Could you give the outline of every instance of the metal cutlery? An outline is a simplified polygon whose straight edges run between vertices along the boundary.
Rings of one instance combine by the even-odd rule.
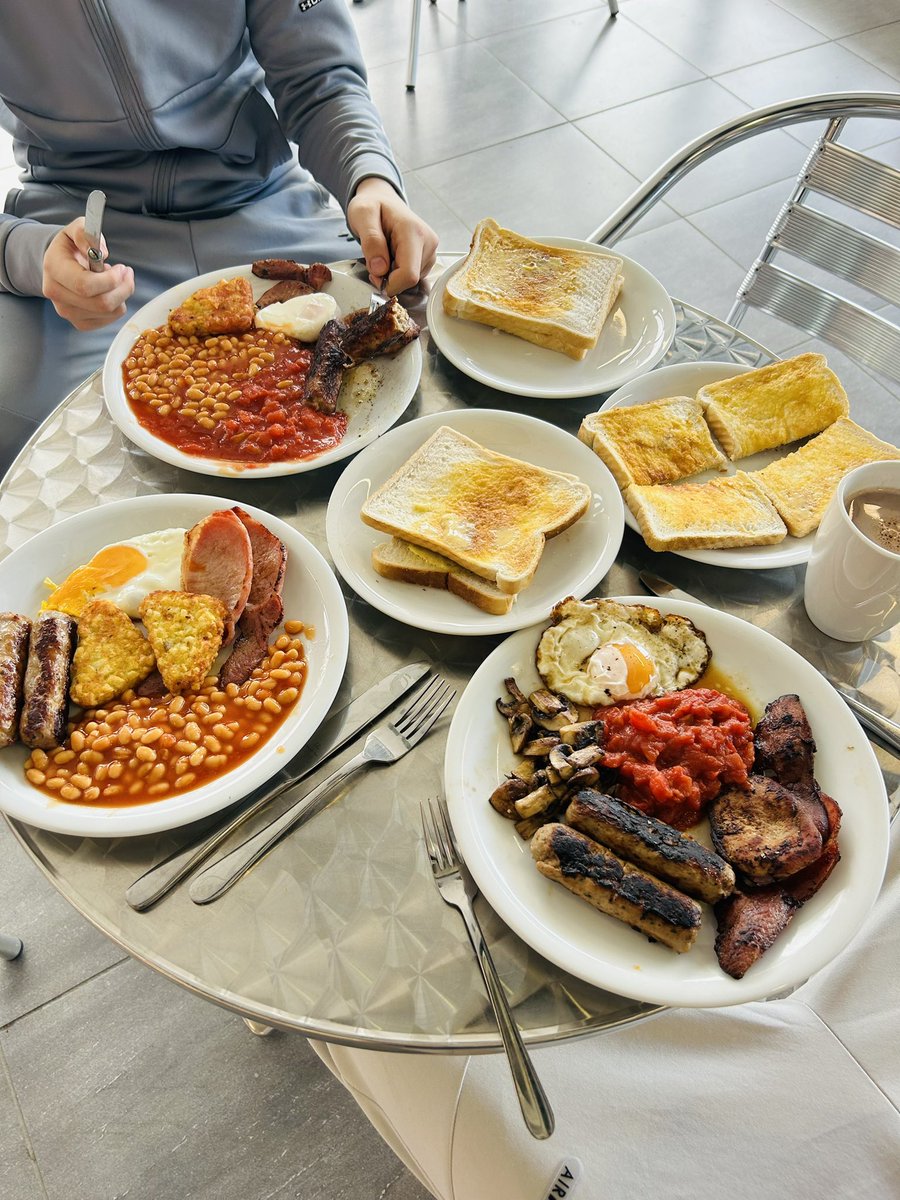
[[[840,685],[830,679],[828,680],[856,716],[861,725],[880,739],[896,753],[900,755],[900,724],[873,709],[848,692]],[[650,572],[644,571],[639,573],[639,579],[646,588],[655,595],[698,604],[705,604],[699,598],[675,586],[668,581]]]
[[[532,1136],[539,1139],[549,1138],[554,1131],[555,1117],[512,1014],[473,904],[478,889],[459,856],[444,805],[440,802],[421,805],[424,840],[437,888],[443,901],[457,910],[463,919],[495,1016],[509,1064],[524,1120]]]
[[[318,737],[319,751],[313,758],[306,758],[299,770],[292,764],[278,774],[262,793],[254,796],[227,822],[210,834],[203,835],[139,877],[125,892],[126,901],[134,910],[143,911],[163,897],[198,864],[206,858],[233,832],[271,802],[306,778],[382,715],[431,671],[428,662],[417,662],[398,669],[368,689],[325,722]]]
[[[363,749],[263,829],[200,873],[190,885],[190,897],[197,904],[209,903],[223,894],[278,841],[289,831],[305,823],[330,803],[334,792],[359,769],[375,763],[386,764],[396,762],[423,739],[446,710],[457,692],[439,676],[435,676],[393,721],[382,723],[369,733]]]
[[[107,195],[102,190],[94,190],[89,194],[85,209],[84,228],[86,238],[89,244],[88,255],[88,261],[89,269],[94,272],[101,272],[104,268],[101,245],[102,223]]]

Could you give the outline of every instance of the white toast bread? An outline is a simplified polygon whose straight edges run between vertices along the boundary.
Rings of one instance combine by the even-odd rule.
[[[476,226],[468,255],[460,268],[448,279],[443,296],[443,309],[448,315],[478,322],[580,360],[595,346],[602,328],[617,299],[622,285],[622,260],[612,255],[572,248],[562,248],[541,244],[500,226],[488,217]]]
[[[450,427],[442,426],[362,505],[361,518],[368,525],[441,555],[494,583],[503,593],[516,594],[531,582],[542,555],[546,539],[564,531],[587,511],[593,492],[576,476],[542,468],[488,449]]]
[[[505,615],[515,602],[515,596],[503,593],[493,584],[444,557],[395,537],[376,546],[372,552],[373,568],[385,578],[421,586],[447,590],[492,615]]]
[[[738,471],[733,476],[719,477],[700,483],[680,483],[643,486],[633,485],[625,490],[625,499],[639,525],[642,536],[650,548],[656,551],[776,544],[787,535],[787,528],[766,494],[748,473]]]

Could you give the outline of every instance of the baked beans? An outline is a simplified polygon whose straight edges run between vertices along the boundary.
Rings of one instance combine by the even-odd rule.
[[[84,712],[78,721],[70,723],[67,741],[54,751],[33,750],[24,767],[26,781],[46,794],[72,803],[123,806],[158,800],[203,785],[235,768],[275,734],[300,699],[308,670],[299,634],[305,628],[301,622],[289,622],[292,631],[279,637],[259,667],[243,685],[219,689],[216,677],[209,677],[198,692],[153,699],[126,692],[118,702]]]

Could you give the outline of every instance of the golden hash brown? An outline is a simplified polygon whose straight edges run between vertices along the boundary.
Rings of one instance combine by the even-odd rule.
[[[220,599],[205,594],[158,590],[148,594],[142,602],[139,611],[157,660],[157,666],[168,690],[175,694],[199,689],[218,655],[225,629],[226,608]]]
[[[151,646],[127,614],[112,602],[103,599],[90,602],[83,610],[78,620],[78,644],[74,655],[70,695],[74,703],[89,708],[100,706],[140,683],[154,668],[155,656]]]
[[[203,337],[247,332],[253,327],[255,311],[253,294],[249,282],[243,278],[221,279],[211,287],[199,289],[186,299],[184,303],[170,312],[169,325],[175,335]]]

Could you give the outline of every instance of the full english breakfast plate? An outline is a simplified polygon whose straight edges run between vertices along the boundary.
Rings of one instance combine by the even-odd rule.
[[[289,298],[289,305],[309,303],[310,313],[291,314],[286,303],[273,304],[267,326],[257,329],[253,309],[281,276],[255,274],[252,264],[210,272],[179,284],[151,300],[126,321],[110,346],[103,369],[103,392],[111,419],[134,444],[163,461],[187,470],[218,476],[262,478],[307,472],[341,460],[374,441],[400,418],[417,391],[422,367],[422,350],[416,339],[346,367],[336,403],[319,412],[303,399],[303,379],[315,369],[321,323],[366,310],[373,291],[366,282],[336,269],[315,278],[316,301],[308,295]],[[191,314],[198,296],[224,283],[240,287],[251,311],[251,330],[237,335],[184,336],[176,345],[169,323],[172,313]],[[223,296],[226,305],[240,305],[242,297]],[[250,402],[261,409],[251,426]]]
[[[469,635],[484,635],[511,632],[546,616],[561,590],[582,596],[601,580],[612,565],[621,543],[624,524],[622,499],[610,472],[589,450],[569,434],[534,417],[498,410],[460,409],[425,416],[393,429],[351,462],[333,489],[326,514],[326,538],[336,569],[353,590],[376,609],[411,626],[433,632]],[[445,428],[486,448],[488,453],[510,456],[541,469],[574,477],[591,492],[583,515],[556,536],[548,537],[532,582],[515,596],[515,600],[505,613],[485,611],[444,588],[384,577],[373,566],[373,552],[385,542],[385,533],[362,522],[360,513],[369,500],[426,442]]]
[[[0,750],[0,807],[9,816],[52,832],[92,837],[120,837],[155,833],[207,817],[249,794],[287,765],[319,728],[341,684],[348,651],[348,619],[340,587],[330,567],[309,541],[287,523],[261,510],[207,495],[145,495],[102,505],[70,517],[42,531],[8,556],[0,585],[0,610],[36,626],[42,619],[79,629],[71,671],[73,691],[78,678],[85,694],[62,689],[58,733],[49,741],[15,739]],[[169,642],[173,631],[195,649],[205,611],[213,586],[182,588],[182,545],[189,546],[185,534],[204,529],[213,536],[201,555],[199,539],[190,543],[191,570],[220,573],[228,552],[220,526],[234,526],[252,558],[253,576],[246,575],[232,642],[211,639],[208,659],[201,659],[200,677],[189,685],[171,677],[184,669]],[[266,596],[258,589],[256,568],[273,547],[280,556],[269,577],[282,602],[264,627],[262,647],[241,663],[238,652],[251,636],[245,617],[257,618]],[[153,665],[153,655],[136,676],[132,691],[106,687],[135,642],[142,654],[149,644],[132,618],[140,614],[163,679],[154,690],[142,691],[139,684]],[[125,650],[102,653],[86,624],[89,610],[105,620],[114,615],[125,628]],[[160,638],[153,640],[160,601],[176,602]],[[186,604],[185,592],[192,592],[186,633],[178,634],[179,604]],[[226,687],[224,670],[236,663],[235,681]],[[26,673],[23,718],[28,705],[28,677]],[[27,661],[36,653],[33,637]],[[273,690],[264,698],[270,675]]]
[[[771,997],[801,984],[835,957],[857,933],[878,895],[886,863],[889,839],[887,798],[881,771],[864,733],[838,694],[804,658],[769,634],[733,616],[691,603],[653,600],[657,614],[687,617],[704,636],[711,651],[710,673],[701,675],[697,687],[715,688],[735,698],[758,721],[766,705],[788,692],[801,699],[815,742],[815,780],[840,807],[840,859],[817,891],[805,897],[786,927],[742,977],[732,977],[717,959],[716,917],[708,906],[701,911],[693,945],[682,954],[596,908],[538,869],[527,837],[492,806],[494,790],[523,761],[512,750],[508,721],[497,706],[506,696],[505,681],[513,680],[524,694],[549,685],[537,672],[536,655],[546,624],[520,630],[504,641],[477,669],[459,702],[451,724],[445,758],[445,787],[453,828],[463,856],[485,898],[519,937],[551,962],[591,984],[646,1003],[690,1007],[723,1006]],[[687,832],[706,847],[712,845],[706,818]],[[625,597],[624,605],[646,605],[646,597]],[[645,644],[645,653],[654,658],[652,643]]]
[[[501,331],[448,315],[444,309],[444,294],[451,278],[461,269],[463,258],[449,267],[438,279],[430,294],[427,309],[427,324],[434,342],[445,357],[470,378],[506,394],[539,398],[560,399],[594,396],[612,390],[653,367],[661,359],[673,339],[676,324],[673,304],[663,285],[636,261],[588,242],[568,238],[550,237],[538,239],[550,247],[569,248],[598,254],[613,253],[621,260],[623,281],[619,298],[606,320],[596,344],[581,361]]]
[[[614,408],[637,405],[671,396],[694,395],[706,384],[748,373],[752,368],[740,364],[713,362],[697,362],[660,367],[623,385],[606,400],[599,411],[604,412]],[[672,552],[696,562],[739,569],[773,569],[801,564],[808,561],[815,533],[799,538],[788,535],[783,541],[773,545],[677,550]],[[788,450],[779,448],[758,453],[740,461],[740,470],[751,471],[758,470],[784,457]],[[639,533],[639,524],[626,504],[624,518],[629,528]],[[697,476],[700,481],[713,478],[717,473],[711,470]],[[733,473],[735,466],[729,463],[729,473]]]

